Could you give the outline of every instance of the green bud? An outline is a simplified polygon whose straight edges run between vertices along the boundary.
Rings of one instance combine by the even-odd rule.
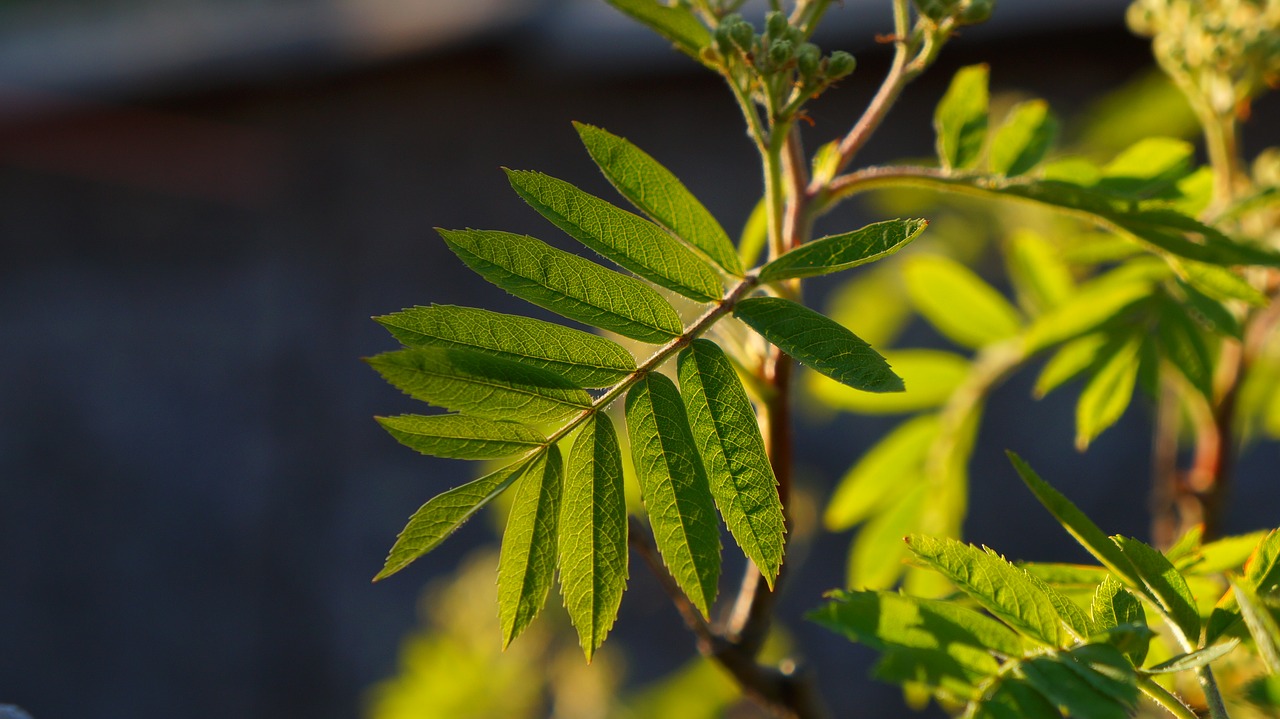
[[[856,60],[852,55],[844,51],[834,51],[829,57],[827,63],[826,72],[828,79],[833,81],[844,77],[852,73],[856,66]]]
[[[722,22],[716,28],[714,34],[715,43],[721,54],[727,56],[732,54],[736,50],[730,31],[730,26]]]
[[[994,0],[971,0],[960,13],[958,17],[958,21],[960,25],[971,25],[984,22],[990,18],[994,7]]]
[[[805,43],[800,46],[796,52],[797,64],[802,77],[807,80],[811,79],[818,72],[821,56],[821,52],[817,45],[810,43]]]
[[[747,21],[740,21],[729,26],[729,34],[732,41],[739,49],[745,52],[751,52],[755,39],[754,29]]]
[[[771,12],[767,15],[766,22],[766,35],[769,39],[774,40],[788,37],[789,24],[785,15],[779,12]]]
[[[769,50],[769,60],[776,66],[781,66],[788,62],[793,56],[793,47],[789,41],[785,40],[780,40],[772,45]]]
[[[959,6],[960,0],[912,0],[917,10],[921,15],[928,18],[936,23],[954,14]]]

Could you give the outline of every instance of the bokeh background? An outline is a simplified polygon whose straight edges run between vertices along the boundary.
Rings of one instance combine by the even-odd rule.
[[[609,190],[577,143],[570,120],[588,121],[626,136],[670,166],[734,232],[760,193],[752,153],[731,100],[715,79],[596,0],[10,0],[0,9],[0,703],[20,704],[37,719],[354,717],[367,715],[373,685],[397,673],[403,638],[419,625],[423,584],[457,570],[468,552],[493,540],[492,521],[473,521],[443,548],[384,584],[369,583],[405,518],[427,498],[470,477],[471,464],[423,458],[395,444],[370,418],[415,408],[358,360],[395,344],[368,317],[416,304],[454,303],[536,314],[468,273],[431,231],[433,226],[507,229],[570,245],[509,191],[499,166],[544,170],[608,197]],[[1083,456],[1071,449],[1073,390],[1030,402],[1032,374],[1024,372],[994,394],[972,464],[974,502],[965,533],[1019,558],[1082,559],[1017,488],[1001,451],[1015,447],[1111,530],[1144,537],[1150,412],[1140,402]],[[965,30],[930,73],[912,87],[860,161],[880,162],[932,152],[931,110],[956,66],[989,61],[995,90],[1043,96],[1069,120],[1150,70],[1147,44],[1123,29],[1124,0],[1001,0],[991,24]],[[899,690],[865,680],[873,655],[801,620],[823,590],[841,583],[848,537],[818,533],[793,560],[782,621],[811,663],[837,716],[896,716]],[[810,146],[840,135],[874,91],[889,56],[872,38],[890,27],[885,0],[844,0],[818,41],[857,54],[859,71],[811,109]],[[662,594],[637,562],[612,644],[625,659],[625,690],[650,683],[693,657],[693,646]],[[893,422],[802,411],[800,477],[818,506],[847,465]],[[1246,453],[1228,525],[1234,531],[1276,524],[1280,451],[1273,443]],[[1280,114],[1273,97],[1256,107],[1245,150],[1276,143]],[[828,230],[876,219],[875,208],[859,204],[830,217]],[[839,281],[815,283],[810,298],[820,306]],[[911,344],[939,342],[924,326],[911,326]],[[736,579],[736,561],[726,552],[726,582]]]

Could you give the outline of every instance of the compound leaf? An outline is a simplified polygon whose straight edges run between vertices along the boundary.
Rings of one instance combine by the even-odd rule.
[[[660,374],[651,374],[635,384],[628,392],[625,409],[634,464],[658,549],[672,575],[689,598],[707,618],[715,597],[720,570],[720,541],[715,509],[706,474],[678,391],[671,380]]]
[[[606,387],[616,383],[635,370],[635,359],[622,347],[611,341],[593,334],[536,319],[471,308],[446,305],[434,305],[427,307],[416,307],[373,319],[389,330],[395,338],[408,347],[434,346],[467,348],[546,369],[581,387]]]
[[[904,275],[908,293],[920,313],[945,335],[959,345],[976,348],[1014,336],[1020,330],[1022,322],[1018,311],[999,293],[970,270],[954,260],[939,256],[921,256],[910,258],[906,266]]]
[[[988,123],[988,67],[984,65],[973,65],[961,69],[955,74],[949,87],[935,110],[934,125],[937,135],[936,146],[943,168],[947,170],[965,169],[975,165],[981,153],[986,139]]]
[[[645,342],[659,344],[680,335],[683,329],[679,316],[661,295],[641,281],[607,269],[588,260],[554,248],[534,238],[497,231],[462,230],[458,231],[438,230],[449,246],[467,265],[491,282],[514,295],[565,317]]]
[[[696,301],[704,303],[719,300],[724,289],[714,270],[693,252],[655,224],[582,191],[571,184],[538,172],[507,170],[508,179],[518,194],[537,211],[572,237],[601,255],[642,277]]]
[[[744,552],[757,566],[771,588],[781,565],[784,543],[785,523],[776,481],[751,404],[733,367],[719,346],[709,340],[697,339],[678,356],[678,372],[681,393],[687,412],[690,427],[708,476],[712,494],[729,530]]]
[[[516,416],[533,423],[567,418],[592,406],[590,394],[548,371],[470,350],[426,347],[387,352],[367,359],[368,363],[391,384],[412,397],[447,409],[490,419],[505,419]]]
[[[534,428],[515,422],[452,414],[427,416],[419,415],[405,415],[375,418],[393,437],[403,444],[425,455],[463,459],[484,459],[504,457],[532,450],[546,443],[545,437]]]
[[[533,458],[526,458],[478,479],[438,495],[427,502],[414,513],[392,547],[381,571],[374,577],[374,581],[379,581],[396,573],[415,560],[436,547],[473,515],[509,487],[530,465]]]
[[[814,311],[788,300],[772,297],[756,297],[743,300],[734,308],[733,314],[769,341],[800,362],[829,377],[856,389],[872,392],[902,391],[904,387],[901,378],[894,374],[882,356],[845,327]]]
[[[767,264],[760,271],[759,280],[766,283],[787,279],[817,276],[849,269],[878,260],[893,254],[920,235],[928,225],[928,221],[921,219],[895,219],[872,224],[851,232],[820,238],[788,252]]]
[[[563,482],[562,460],[559,449],[553,445],[534,457],[518,485],[503,536],[498,575],[499,610],[504,649],[529,625],[544,605],[556,568],[557,533]]]
[[[621,453],[612,421],[604,413],[596,413],[580,430],[569,456],[559,534],[559,565],[561,589],[568,612],[588,661],[603,641],[615,621],[628,576],[627,525]]]
[[[719,223],[681,182],[678,178],[648,154],[627,140],[594,126],[575,122],[575,127],[588,152],[612,185],[635,206],[672,234],[700,250],[731,275],[742,277],[743,269],[733,244]]]
[[[1014,106],[1001,126],[996,132],[990,149],[989,168],[994,173],[1012,177],[1023,174],[1036,166],[1044,157],[1057,134],[1058,124],[1044,100],[1031,100]]]
[[[1002,621],[1029,637],[1050,646],[1060,646],[1070,639],[1050,598],[1027,574],[1005,560],[953,539],[911,535],[906,539],[910,549],[918,558],[944,575],[954,584]]]

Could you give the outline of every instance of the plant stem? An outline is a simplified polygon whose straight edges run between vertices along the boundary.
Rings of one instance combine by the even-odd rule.
[[[1148,675],[1139,675],[1138,686],[1140,690],[1155,702],[1167,710],[1178,719],[1198,719],[1197,715],[1178,698],[1156,682]]]
[[[1196,671],[1208,705],[1211,719],[1229,719],[1226,708],[1215,678],[1210,667],[1206,665],[1199,668]]]

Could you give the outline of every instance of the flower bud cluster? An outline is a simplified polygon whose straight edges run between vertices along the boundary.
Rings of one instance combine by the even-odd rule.
[[[1215,112],[1225,115],[1242,107],[1268,87],[1280,86],[1280,0],[1135,0],[1128,9],[1127,20],[1133,32],[1153,38],[1154,54],[1167,71],[1188,77]]]
[[[714,33],[713,59],[732,65],[742,65],[763,80],[782,78],[786,87],[801,98],[816,95],[837,81],[852,73],[856,65],[854,57],[847,52],[835,51],[824,57],[820,48],[807,40],[805,33],[790,24],[784,13],[772,12],[767,15],[763,32],[757,32],[754,26],[738,14],[727,15],[720,21]]]

